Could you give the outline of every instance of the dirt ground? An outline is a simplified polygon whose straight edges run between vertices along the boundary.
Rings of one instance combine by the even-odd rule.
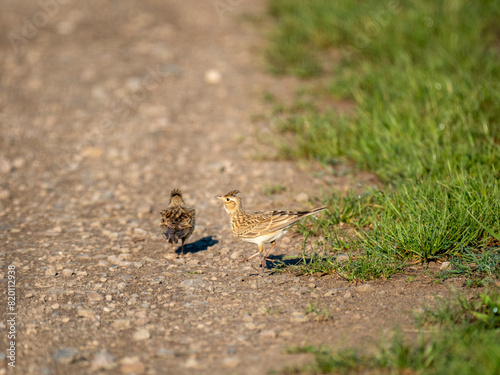
[[[409,334],[415,333],[412,311],[450,292],[450,286],[461,287],[460,279],[437,285],[419,266],[389,280],[377,280],[364,285],[349,284],[335,275],[316,277],[258,271],[237,260],[257,250],[255,245],[241,242],[231,234],[228,216],[215,196],[237,188],[241,191],[245,206],[254,209],[308,209],[330,189],[361,188],[374,182],[373,176],[353,173],[346,165],[333,172],[314,164],[274,160],[275,149],[266,144],[270,136],[269,120],[259,120],[269,109],[261,98],[266,91],[288,99],[296,86],[294,79],[273,77],[266,73],[263,51],[268,24],[265,1],[137,1],[104,2],[56,0],[41,1],[5,0],[0,15],[0,143],[0,278],[2,282],[0,373],[35,374],[262,374],[309,360],[308,356],[292,356],[284,353],[285,348],[303,343],[369,347],[373,341],[388,337],[396,325]],[[183,257],[171,253],[159,231],[160,211],[166,207],[171,188],[182,188],[187,204],[197,209],[197,225]],[[274,256],[301,254],[301,237],[292,230],[278,242]],[[15,369],[9,367],[8,351],[9,313],[15,311]],[[15,310],[7,310],[8,266],[15,265]],[[271,196],[265,194],[266,186],[280,184],[287,189]]]

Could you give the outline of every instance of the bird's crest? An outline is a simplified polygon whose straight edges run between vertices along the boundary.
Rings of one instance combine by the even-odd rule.
[[[182,199],[182,194],[180,189],[173,189],[171,192],[171,198],[175,196],[180,196]]]
[[[231,191],[224,195],[224,196],[229,197],[235,197],[239,192],[238,190],[235,190]]]

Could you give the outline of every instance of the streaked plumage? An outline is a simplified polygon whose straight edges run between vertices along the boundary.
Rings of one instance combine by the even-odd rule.
[[[170,204],[166,210],[161,211],[161,222],[160,227],[163,233],[170,245],[171,251],[174,243],[177,243],[180,238],[181,241],[181,253],[183,255],[184,243],[194,230],[195,226],[195,209],[193,208],[186,207],[182,198],[182,192],[178,189],[173,189],[171,192]]]
[[[262,260],[262,267],[264,268],[267,257],[275,246],[275,241],[280,237],[296,222],[304,217],[324,210],[327,207],[322,207],[309,211],[245,211],[242,206],[241,199],[238,195],[239,191],[234,190],[224,195],[216,197],[224,203],[224,207],[230,218],[231,227],[234,234],[244,241],[257,244],[259,248],[258,252],[242,261],[248,260],[262,253],[264,243],[271,243],[272,247],[268,251]]]

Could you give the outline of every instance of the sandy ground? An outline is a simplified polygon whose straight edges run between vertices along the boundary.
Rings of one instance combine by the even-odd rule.
[[[369,347],[374,340],[388,337],[396,325],[411,335],[415,330],[411,311],[448,293],[450,284],[437,284],[418,267],[387,281],[379,280],[363,285],[352,285],[333,275],[318,277],[256,272],[250,265],[236,261],[256,250],[254,245],[241,242],[232,235],[226,213],[214,196],[235,189],[240,190],[246,207],[254,209],[311,209],[330,189],[361,188],[375,181],[369,174],[354,174],[344,165],[341,172],[328,170],[314,163],[296,163],[274,159],[276,151],[267,142],[271,136],[269,121],[260,115],[270,112],[262,97],[266,91],[285,99],[292,95],[297,83],[292,79],[268,76],[263,57],[266,33],[271,21],[265,18],[265,1],[134,1],[106,2],[49,0],[45,2],[5,0],[0,15],[0,145],[0,266],[2,318],[1,327],[0,373],[39,374],[259,374],[309,360],[309,356],[286,355],[285,348],[303,343]],[[159,231],[160,211],[167,206],[171,188],[182,188],[187,204],[197,209],[197,226],[182,258],[170,251]],[[277,245],[274,256],[302,254],[302,237],[291,230]],[[15,312],[15,369],[9,367],[8,350],[9,312]],[[14,310],[7,310],[8,267],[14,265],[16,281]],[[267,196],[266,187],[278,184],[286,190]]]

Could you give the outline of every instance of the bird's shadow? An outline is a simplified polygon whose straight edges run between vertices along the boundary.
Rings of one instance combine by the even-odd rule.
[[[192,243],[186,244],[184,246],[184,254],[189,253],[196,253],[202,251],[204,251],[218,243],[220,241],[216,240],[213,236],[206,236]],[[181,252],[181,247],[178,247],[175,252],[176,254],[180,254]]]
[[[288,266],[296,266],[304,264],[304,257],[300,256],[293,258],[289,258],[285,255],[273,255],[271,254],[266,262],[266,265],[268,269],[280,268]],[[307,257],[305,261],[306,265],[311,260]]]

